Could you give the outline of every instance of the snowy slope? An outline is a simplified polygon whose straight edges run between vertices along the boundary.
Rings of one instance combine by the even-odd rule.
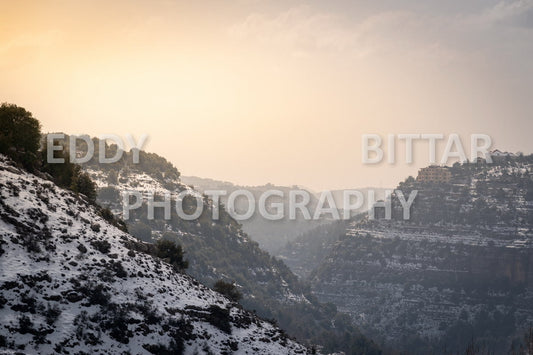
[[[307,353],[304,347],[286,338],[279,329],[247,312],[217,293],[205,287],[190,277],[173,271],[171,266],[149,255],[127,248],[139,242],[134,238],[112,226],[99,216],[95,208],[70,192],[59,188],[50,182],[14,168],[4,156],[0,156],[0,349],[17,350],[26,353],[118,353],[146,354],[153,353],[193,353],[280,354]]]
[[[165,232],[171,231],[180,237],[179,242],[185,249],[190,265],[188,272],[203,283],[209,285],[222,278],[234,281],[244,294],[243,305],[251,298],[257,295],[257,287],[262,281],[270,279],[275,286],[269,289],[276,290],[275,294],[269,294],[275,301],[285,304],[300,303],[307,304],[311,303],[301,289],[301,285],[296,284],[296,276],[287,274],[291,271],[284,265],[277,265],[271,262],[270,257],[257,247],[253,245],[253,241],[236,224],[219,224],[224,228],[230,228],[226,236],[213,236],[218,242],[222,241],[231,250],[217,249],[208,258],[202,259],[197,255],[211,252],[201,245],[201,240],[206,240],[206,234],[213,234],[192,225],[184,232],[183,226],[176,226],[175,221],[159,219],[157,223],[150,226],[154,236],[160,236]],[[104,206],[108,206],[116,216],[122,217],[122,193],[134,191],[141,193],[145,203],[148,196],[170,194],[172,201],[177,201],[179,192],[186,189],[192,195],[200,193],[189,186],[183,184],[177,179],[173,180],[167,179],[166,182],[178,187],[173,190],[165,188],[163,181],[150,175],[136,167],[120,172],[118,182],[109,184],[109,171],[90,168],[84,168],[99,188],[111,188],[117,191],[117,198],[109,200],[103,198],[100,202]],[[221,267],[219,261],[231,253],[239,253],[239,259],[231,261],[239,275],[232,273],[231,269]],[[256,287],[254,292],[245,284],[239,284],[239,278],[242,274],[248,283]],[[252,258],[251,263],[248,259],[250,253],[263,253],[262,258]],[[209,200],[204,207],[211,216],[212,202]],[[129,222],[135,221],[137,211],[133,211]],[[257,309],[256,305],[247,304],[248,309]],[[282,276],[289,277],[286,283]]]

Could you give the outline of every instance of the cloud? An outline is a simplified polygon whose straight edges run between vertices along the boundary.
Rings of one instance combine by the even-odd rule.
[[[485,11],[480,18],[490,23],[511,25],[533,27],[533,0],[518,0],[514,1],[502,1],[498,3],[493,7]]]
[[[507,30],[521,30],[530,31],[533,27],[533,0],[515,0],[509,1],[505,0],[499,2],[492,6],[484,9],[474,14],[469,15],[462,18],[466,24],[477,30],[489,31],[496,29],[497,31],[504,32]]]
[[[435,12],[429,13],[413,9],[403,10],[376,11],[356,20],[347,16],[338,8],[333,12],[326,12],[308,5],[293,7],[276,14],[252,13],[229,29],[230,36],[237,40],[266,47],[272,50],[282,50],[296,57],[306,57],[322,53],[336,53],[340,55],[351,55],[357,58],[370,58],[391,59],[409,57],[411,61],[444,63],[459,62],[475,63],[481,60],[507,61],[496,57],[507,54],[530,52],[533,35],[533,0],[500,1],[491,7],[478,9],[475,13],[468,12],[460,13]]]
[[[339,19],[337,15],[328,14],[314,13],[310,7],[306,6],[298,6],[281,13],[276,16],[270,17],[266,15],[257,13],[251,14],[242,22],[235,25],[230,28],[230,35],[240,40],[250,40],[259,41],[263,43],[291,48],[295,50],[304,50],[325,49],[342,51],[353,46],[356,39],[356,35],[336,24]]]
[[[315,54],[319,52],[332,52],[344,55],[348,54],[358,57],[365,57],[375,55],[382,56],[405,53],[424,53],[441,57],[454,57],[451,50],[447,53],[447,46],[438,39],[438,32],[446,26],[441,19],[408,11],[386,11],[373,14],[357,22],[337,13],[324,13],[309,6],[297,6],[273,16],[256,13],[248,15],[243,21],[232,26],[229,30],[230,36],[241,41],[285,49],[295,56],[303,56]]]
[[[311,6],[298,6],[274,16],[269,16],[257,13],[251,14],[243,21],[231,27],[229,32],[232,37],[243,41],[253,41],[259,43],[288,49],[295,53],[300,53],[317,51],[334,52],[352,52],[362,56],[371,53],[379,43],[375,38],[383,32],[388,30],[392,31],[410,21],[410,14],[405,12],[389,12],[370,17],[359,24],[352,24],[343,16],[331,13],[324,13],[316,11]]]

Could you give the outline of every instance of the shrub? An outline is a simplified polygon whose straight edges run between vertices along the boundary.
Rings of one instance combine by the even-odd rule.
[[[119,229],[127,233],[128,231],[127,227],[124,221],[121,219],[114,216],[110,209],[107,207],[100,207],[98,211],[100,216],[108,222]]]
[[[102,284],[97,284],[95,285],[91,283],[86,286],[87,288],[86,292],[88,299],[89,305],[100,305],[104,306],[108,304],[112,296],[107,292],[106,287]]]
[[[110,250],[111,246],[109,242],[105,240],[101,241],[99,240],[95,240],[97,241],[92,241],[90,242],[91,246],[98,250],[99,251],[104,254],[107,254]]]
[[[58,318],[61,313],[60,309],[57,305],[53,304],[53,305],[48,304],[46,309],[43,314],[45,316],[47,324],[49,325],[53,325]]]
[[[84,195],[92,202],[96,201],[97,191],[97,185],[91,179],[89,175],[85,172],[82,173],[78,171],[78,173],[73,176],[70,188],[73,191]]]
[[[237,302],[242,298],[242,295],[238,290],[235,284],[233,283],[226,282],[222,280],[218,280],[214,285],[213,289],[217,292],[218,292],[225,296],[232,301]]]
[[[82,244],[78,244],[77,249],[81,252],[79,253],[83,253],[83,254],[87,252],[88,251],[86,247]]]
[[[208,308],[210,313],[206,320],[212,325],[223,331],[228,334],[231,334],[230,313],[228,309],[224,309],[216,305],[212,305]]]
[[[128,328],[129,320],[129,313],[126,307],[121,305],[111,304],[108,309],[108,313],[109,317],[103,324],[103,330],[109,330],[109,335],[111,338],[124,344],[128,344],[131,337],[133,337],[133,332]]]
[[[26,315],[23,315],[19,317],[19,328],[18,330],[20,334],[29,334],[27,333],[33,334],[34,332],[33,323],[30,318]]]
[[[188,266],[188,262],[184,258],[184,253],[181,246],[170,240],[160,239],[155,243],[156,249],[156,256],[160,258],[165,259],[171,264],[178,270],[185,270]]]
[[[120,261],[116,261],[116,262],[111,261],[110,266],[113,271],[117,277],[121,278],[125,278],[127,277],[127,273],[122,264]]]

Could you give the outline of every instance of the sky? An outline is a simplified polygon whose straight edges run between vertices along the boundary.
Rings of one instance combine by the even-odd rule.
[[[261,185],[267,183],[304,186],[317,190],[372,186],[391,187],[429,163],[427,142],[415,142],[413,163],[405,162],[402,142],[396,145],[397,163],[364,164],[362,157],[362,134],[379,134],[386,140],[387,134],[443,134],[446,138],[437,144],[437,158],[441,157],[449,134],[459,134],[468,155],[471,134],[482,133],[491,136],[493,149],[533,153],[533,13],[533,0],[488,1],[339,1],[246,0],[224,1],[0,1],[0,102],[14,103],[29,110],[41,121],[43,131],[82,134],[150,135],[145,150],[157,153],[171,161],[184,174],[230,181],[242,185]]]

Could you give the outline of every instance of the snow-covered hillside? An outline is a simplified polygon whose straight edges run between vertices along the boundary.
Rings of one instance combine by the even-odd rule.
[[[0,349],[44,354],[55,353],[130,353],[134,354],[193,353],[281,354],[306,353],[305,348],[289,339],[279,329],[249,313],[219,294],[205,287],[189,276],[175,272],[171,266],[130,246],[140,244],[134,238],[112,226],[99,216],[97,209],[72,193],[59,188],[50,182],[15,168],[6,157],[0,155]]]
[[[376,215],[382,214],[382,218],[371,220],[367,217],[360,221],[353,221],[347,225],[343,235],[337,238],[321,237],[325,244],[295,244],[292,252],[296,255],[318,255],[304,249],[309,245],[330,249],[310,275],[314,292],[321,301],[334,303],[340,310],[350,314],[368,334],[398,349],[407,349],[414,353],[441,353],[445,348],[454,353],[461,352],[474,337],[494,353],[507,353],[514,341],[520,338],[533,319],[533,155],[499,160],[492,164],[482,162],[459,164],[450,167],[451,179],[446,183],[431,183],[408,178],[398,186],[406,196],[413,190],[419,191],[412,207],[410,220],[403,220],[401,204],[393,202],[392,220],[383,219],[384,211],[378,208]]]
[[[245,281],[255,283],[259,280],[271,279],[278,290],[275,295],[276,301],[292,304],[294,302],[306,304],[310,302],[294,283],[287,283],[283,276],[290,272],[285,266],[277,265],[271,262],[270,256],[258,248],[248,235],[244,233],[240,227],[230,223],[218,222],[229,230],[229,234],[216,238],[232,245],[227,250],[219,249],[202,263],[208,264],[198,266],[201,262],[197,259],[196,254],[204,249],[198,244],[210,234],[198,228],[185,230],[182,226],[175,226],[175,220],[165,220],[159,219],[151,232],[154,237],[160,237],[166,232],[171,231],[177,236],[180,244],[184,246],[191,265],[189,273],[206,284],[211,284],[216,280],[224,277],[233,281],[243,292],[245,297],[244,304],[251,292],[245,285],[239,282],[239,277],[216,265],[217,261],[232,253],[262,253],[267,262],[261,262],[261,258],[255,258],[252,263],[246,263],[238,272],[246,275]],[[109,171],[86,168],[85,171],[89,174],[100,190],[105,189],[113,189],[118,197],[114,199],[101,199],[102,205],[108,206],[116,216],[122,217],[122,197],[125,192],[137,191],[143,196],[143,202],[147,201],[148,196],[170,194],[172,202],[177,200],[180,192],[187,189],[191,195],[202,194],[176,179],[166,179],[167,184],[176,188],[172,190],[165,187],[161,179],[156,178],[142,171],[121,171],[117,183],[109,184]],[[140,220],[136,216],[145,212],[141,207],[141,211],[131,211],[133,221],[128,221],[131,225]],[[211,216],[212,201],[208,200],[204,206]],[[194,227],[199,225],[194,221],[189,224]],[[257,305],[252,305],[250,309],[257,309]],[[238,258],[242,261],[246,256]],[[210,226],[215,224],[209,221]],[[294,274],[289,276],[295,279]],[[232,263],[237,266],[237,261]]]

